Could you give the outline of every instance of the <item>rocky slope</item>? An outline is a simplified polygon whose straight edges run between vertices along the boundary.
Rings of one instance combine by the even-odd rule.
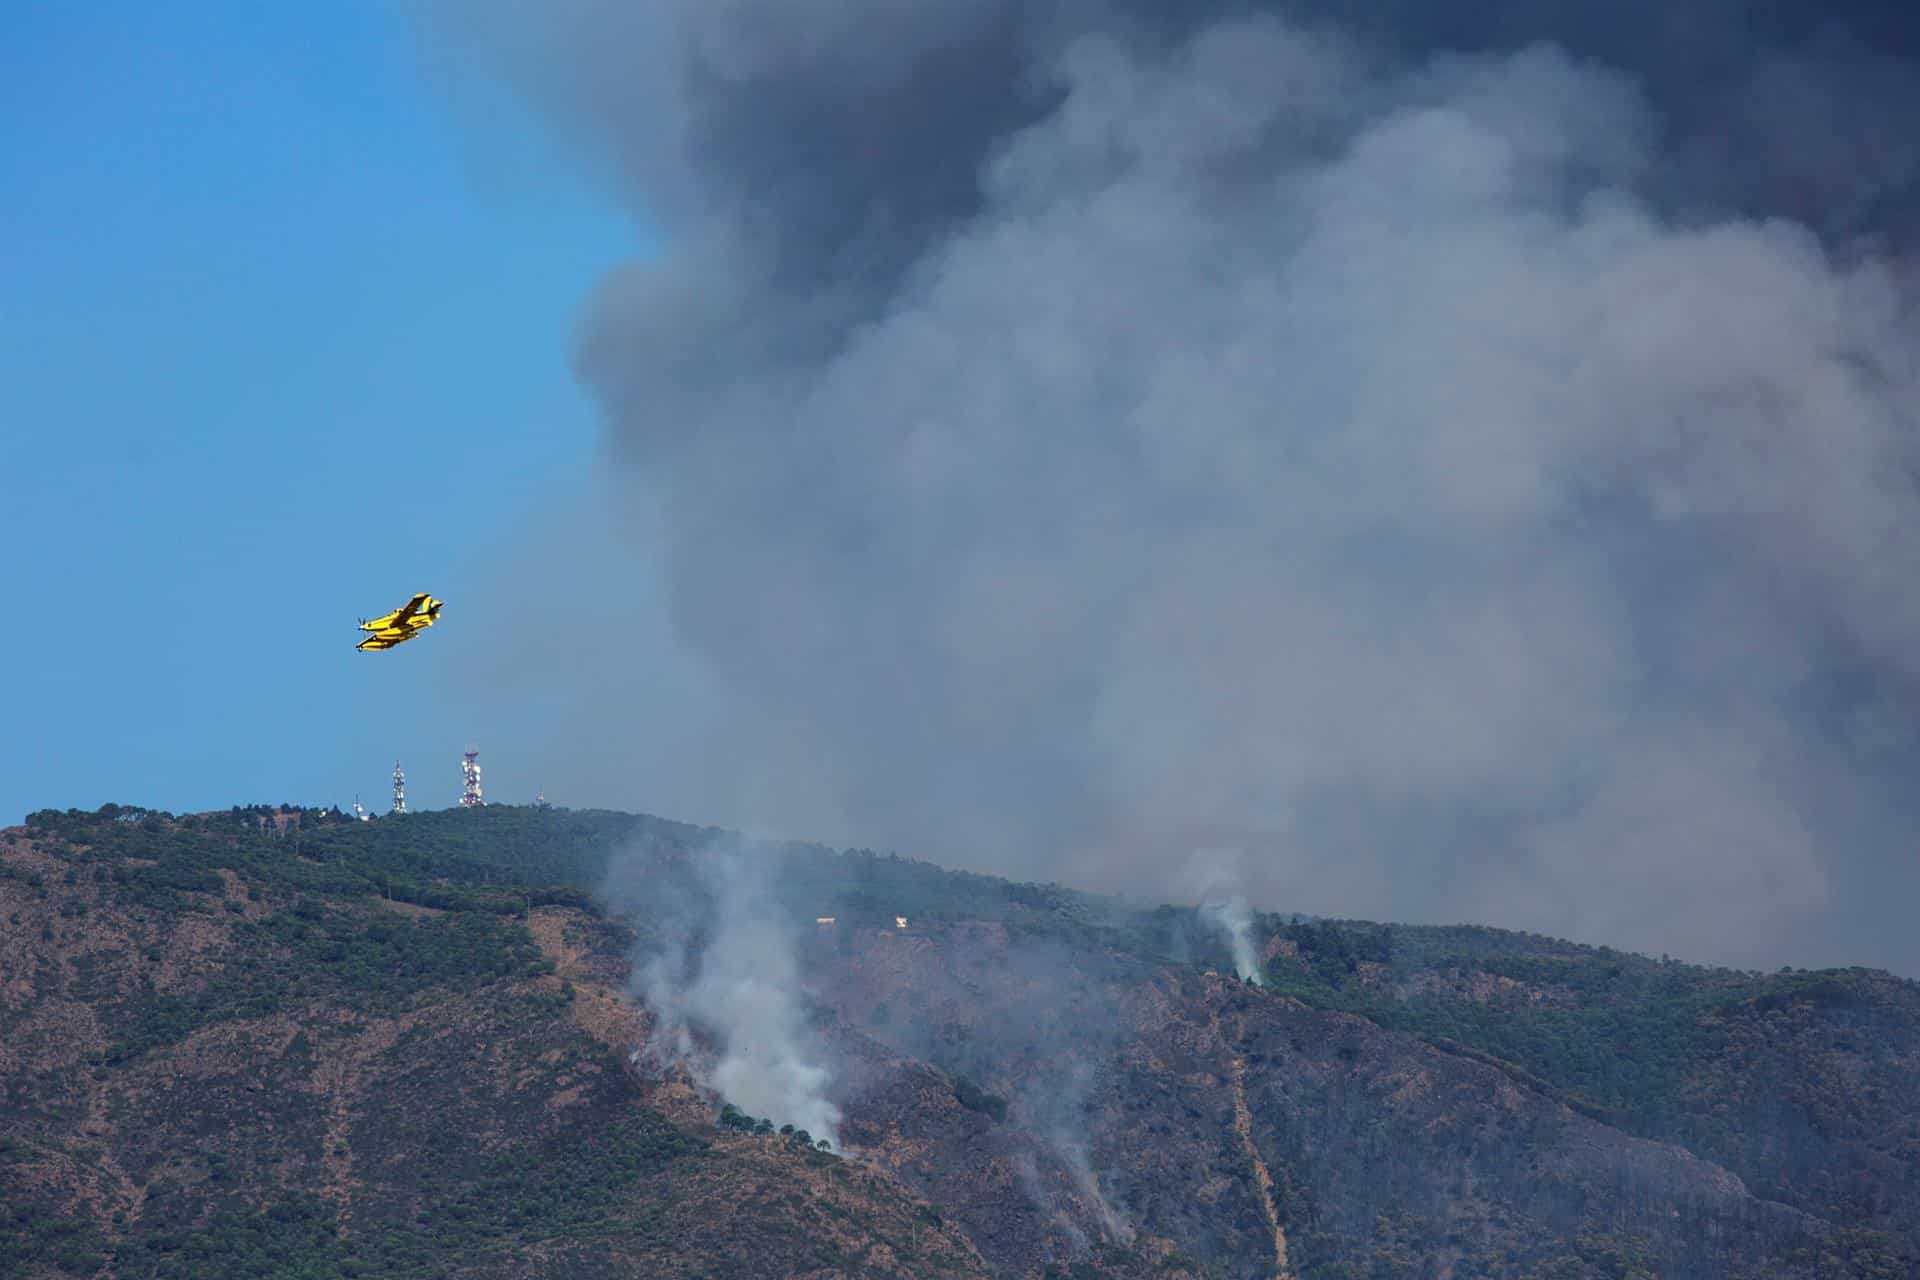
[[[1697,969],[1488,930],[1417,930],[1260,917],[1264,988],[1224,975],[1224,943],[1184,909],[1142,910],[849,850],[761,850],[751,862],[768,880],[749,933],[780,942],[782,964],[746,975],[798,1017],[796,1037],[840,1115],[834,1154],[775,1131],[716,1126],[715,1065],[727,1027],[645,1007],[637,975],[677,947],[695,970],[729,939],[708,868],[723,834],[627,815],[493,809],[351,823],[330,813],[252,810],[181,819],[109,808],[98,814],[44,814],[0,843],[0,1276],[525,1276],[1890,1277],[1920,1274],[1920,999],[1913,984],[1862,971],[1764,976]]]
[[[715,1132],[703,1103],[687,1124],[648,1104],[628,1071],[611,989],[566,978],[567,952],[544,955],[535,940],[563,937],[566,908],[534,908],[531,921],[390,903],[384,896],[301,892],[259,865],[151,894],[161,861],[97,855],[16,831],[0,850],[6,873],[0,880],[0,993],[0,1276],[546,1276],[987,1275],[979,1256],[936,1212],[869,1167],[786,1144]]]
[[[1860,1246],[1826,1221],[1753,1195],[1739,1177],[1674,1145],[1632,1137],[1582,1115],[1492,1065],[1450,1053],[1353,1015],[1318,1010],[1217,975],[1154,974],[1091,996],[1091,1035],[1044,1035],[1006,1025],[1024,1009],[1052,1018],[1066,993],[1019,993],[983,974],[977,935],[926,939],[908,985],[936,992],[931,1008],[952,1021],[955,1071],[963,1063],[1012,1100],[1004,1126],[942,1124],[932,1087],[904,1068],[899,1079],[856,1096],[849,1131],[916,1190],[949,1209],[990,1261],[1019,1270],[1041,1255],[1070,1256],[1084,1240],[1111,1246],[1162,1241],[1228,1275],[1366,1276],[1375,1274],[1759,1276],[1845,1274]],[[1047,1168],[1033,1148],[1054,1156],[1077,1153],[1021,1197],[979,1197],[972,1189],[1015,1181],[1020,1162]],[[876,994],[851,973],[825,972],[825,984],[842,1016],[857,1020]],[[1006,1073],[988,1066],[1000,1044],[1020,1066]],[[1048,1210],[1040,1231],[1018,1229],[1037,1202]],[[874,950],[898,950],[879,935],[864,942]]]

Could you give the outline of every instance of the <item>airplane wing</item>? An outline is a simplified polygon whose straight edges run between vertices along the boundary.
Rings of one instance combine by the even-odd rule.
[[[375,632],[407,627],[431,597],[429,592],[414,595],[403,607],[373,619],[361,621],[360,630]]]
[[[397,635],[387,635],[379,634],[371,635],[355,646],[362,651],[378,651],[392,648],[413,638],[412,631]]]

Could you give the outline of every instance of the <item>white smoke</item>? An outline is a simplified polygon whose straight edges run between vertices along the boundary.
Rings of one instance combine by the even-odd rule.
[[[1084,1141],[1074,1138],[1056,1142],[1056,1149],[1065,1161],[1067,1174],[1076,1192],[1093,1210],[1106,1239],[1128,1247],[1132,1244],[1136,1234],[1133,1226],[1110,1202],[1102,1190]]]
[[[1101,1242],[1131,1246],[1137,1234],[1131,1223],[1111,1206],[1101,1190],[1084,1145],[1076,1141],[1060,1142],[1055,1134],[1051,1153],[1062,1162],[1044,1179],[1035,1153],[1022,1151],[1013,1158],[1012,1166],[1024,1193],[1068,1243],[1067,1257],[1082,1261],[1091,1255],[1095,1244],[1075,1213],[1091,1214],[1092,1225],[1100,1234]],[[1056,1173],[1067,1184],[1064,1197],[1050,1178]]]
[[[1237,977],[1263,986],[1253,931],[1253,913],[1241,886],[1241,853],[1237,850],[1205,850],[1194,854],[1188,861],[1189,873],[1198,887],[1202,905],[1197,909],[1201,919],[1220,932],[1230,945]]]
[[[1236,972],[1239,978],[1262,985],[1256,951],[1252,938],[1252,913],[1245,896],[1236,893],[1228,899],[1206,903],[1200,908],[1202,916],[1225,935],[1231,948]]]
[[[1088,1221],[1104,1243],[1131,1246],[1137,1234],[1123,1206],[1115,1204],[1103,1189],[1087,1142],[1091,1124],[1087,1109],[1095,1087],[1093,1058],[1100,1052],[1098,1035],[1090,1034],[1074,1038],[1083,1055],[1064,1064],[1064,1069],[1021,1084],[1021,1122],[1043,1141],[1053,1159],[1045,1181],[1033,1154],[1023,1154],[1015,1164],[1024,1192],[1069,1239],[1075,1259],[1086,1257],[1093,1245],[1080,1223]],[[1055,1177],[1065,1182],[1063,1198]]]
[[[685,1064],[698,1081],[747,1114],[794,1126],[839,1147],[840,1109],[826,1096],[831,1076],[820,1047],[807,1036],[798,968],[788,921],[771,903],[768,889],[773,872],[764,854],[720,845],[697,856],[701,883],[711,894],[711,913],[698,920],[699,930],[681,937],[637,968],[635,987],[658,1026],[649,1050],[658,1061]]]

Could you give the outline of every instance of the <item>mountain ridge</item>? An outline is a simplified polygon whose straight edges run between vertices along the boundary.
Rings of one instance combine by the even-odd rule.
[[[1142,908],[858,850],[756,846],[794,960],[801,1035],[831,1062],[844,1154],[714,1126],[719,1100],[699,1056],[664,1052],[662,1015],[635,997],[636,972],[672,938],[707,928],[698,868],[736,836],[641,815],[497,807],[355,822],[331,811],[253,808],[189,817],[112,807],[43,813],[0,835],[0,917],[9,920],[0,1010],[0,1185],[18,1205],[0,1274],[519,1275],[562,1257],[582,1276],[647,1262],[657,1274],[958,1275],[1906,1275],[1918,1258],[1920,986],[1874,970],[1760,974],[1687,966],[1499,931],[1257,916],[1264,988],[1233,978],[1227,941],[1188,908]],[[275,1262],[247,1243],[246,1222],[279,1213],[306,1252]],[[223,1256],[272,1265],[222,1273]],[[1676,1220],[1718,1240],[1707,1253]]]

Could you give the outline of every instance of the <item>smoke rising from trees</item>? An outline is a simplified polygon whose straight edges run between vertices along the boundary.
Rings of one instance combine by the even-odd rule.
[[[1896,907],[1918,888],[1908,835],[1920,638],[1916,272],[1910,237],[1920,184],[1920,77],[1912,21],[1877,7],[1608,4],[1377,6],[1363,27],[1320,5],[709,0],[635,5],[567,0],[529,10],[492,2],[423,5],[431,51],[486,52],[667,237],[661,256],[610,275],[586,310],[578,369],[604,404],[610,469],[658,522],[663,583],[676,645],[725,695],[710,718],[652,719],[618,663],[577,671],[583,707],[631,709],[636,740],[676,742],[646,792],[692,817],[898,847],[964,865],[1181,899],[1191,850],[1242,847],[1245,894],[1260,907],[1409,920],[1467,919],[1736,964],[1855,960],[1920,971],[1920,947]]]
[[[1203,904],[1201,913],[1227,940],[1231,949],[1236,975],[1257,985],[1262,984],[1259,961],[1252,936],[1252,912],[1245,898],[1237,894],[1230,898]]]
[[[1200,900],[1198,916],[1228,943],[1237,977],[1262,985],[1261,964],[1253,934],[1253,914],[1251,906],[1240,887],[1243,879],[1241,865],[1243,855],[1233,850],[1202,850],[1191,859],[1191,883]]]
[[[779,910],[770,899],[774,852],[715,840],[690,860],[694,884],[679,887],[635,871],[641,863],[615,861],[605,895],[622,906],[647,898],[670,903],[671,936],[644,943],[634,959],[633,993],[656,1020],[649,1051],[688,1068],[697,1080],[749,1115],[794,1126],[838,1146],[839,1107],[826,1096],[831,1075],[823,1048],[808,1035],[790,913]]]

